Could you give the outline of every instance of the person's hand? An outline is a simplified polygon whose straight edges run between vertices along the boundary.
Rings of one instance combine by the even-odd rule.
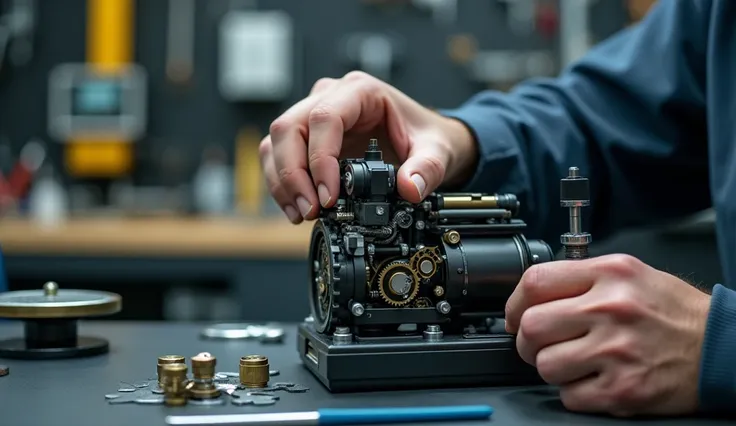
[[[541,377],[549,384],[559,386],[562,404],[571,411],[606,413],[616,416],[685,414],[697,411],[700,356],[711,297],[674,276],[655,269],[628,255],[609,255],[582,260],[552,262],[536,265],[528,269],[506,305],[506,327],[508,332],[516,334],[518,352],[526,362],[536,367]]]
[[[401,163],[397,178],[398,193],[409,202],[418,202],[443,183],[448,184],[463,182],[475,162],[477,155],[472,135],[459,121],[444,117],[421,105],[393,87],[362,72],[352,72],[340,79],[321,79],[314,86],[309,96],[289,109],[271,124],[270,133],[260,144],[260,161],[272,196],[293,223],[299,223],[306,219],[316,219],[320,205],[331,208],[339,194],[340,178],[338,159],[348,157],[362,157],[370,138],[378,138],[386,162]]]

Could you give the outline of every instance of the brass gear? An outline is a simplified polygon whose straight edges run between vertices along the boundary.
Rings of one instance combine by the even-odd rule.
[[[390,263],[382,269],[378,276],[377,282],[379,294],[383,301],[392,306],[397,307],[405,306],[413,301],[416,297],[419,291],[420,283],[419,277],[410,267],[406,261],[395,261]],[[411,279],[410,288],[405,294],[397,294],[390,290],[390,281],[395,273],[404,273],[407,277]]]
[[[409,260],[409,266],[416,275],[424,279],[430,278],[437,272],[439,264],[443,262],[442,258],[437,247],[423,247],[416,252]],[[423,272],[420,266],[423,260],[431,261],[432,269],[430,272]]]

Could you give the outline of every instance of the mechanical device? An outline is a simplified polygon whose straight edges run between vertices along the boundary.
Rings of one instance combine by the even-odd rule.
[[[309,296],[312,314],[299,326],[298,347],[303,364],[332,392],[422,387],[489,385],[542,383],[536,371],[517,355],[514,336],[505,333],[504,305],[526,270],[533,265],[554,260],[555,255],[546,241],[525,238],[525,222],[518,218],[520,203],[514,194],[433,193],[416,205],[398,196],[395,166],[384,162],[377,140],[372,139],[363,158],[341,160],[341,194],[335,206],[323,210],[313,229],[309,252]],[[581,245],[590,241],[589,235],[581,236],[579,212],[588,182],[575,168],[574,176],[561,182],[562,194],[576,202],[561,202],[575,216],[574,229],[563,235],[562,241],[575,244],[576,259],[588,253]]]

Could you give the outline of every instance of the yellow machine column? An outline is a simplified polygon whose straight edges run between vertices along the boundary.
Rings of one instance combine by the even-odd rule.
[[[135,0],[88,0],[87,27],[87,62],[83,64],[63,64],[54,69],[50,77],[49,127],[51,135],[66,145],[65,160],[67,170],[72,176],[82,178],[116,178],[129,174],[133,167],[133,145],[144,133],[146,121],[146,78],[144,70],[133,62]]]

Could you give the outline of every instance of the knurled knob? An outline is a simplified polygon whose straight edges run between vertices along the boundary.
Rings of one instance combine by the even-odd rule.
[[[188,384],[187,375],[188,370],[186,364],[182,363],[175,363],[173,364],[165,364],[162,366],[163,388],[164,392],[165,404],[171,406],[181,406],[186,404],[187,400],[187,390],[186,388]]]
[[[159,386],[163,387],[163,383],[162,370],[164,365],[171,364],[185,364],[185,357],[180,355],[165,355],[163,356],[159,356],[157,360],[157,374]]]
[[[268,358],[262,355],[248,355],[240,358],[239,369],[240,382],[243,386],[251,388],[263,388],[267,387],[270,378],[269,371],[269,363]]]

